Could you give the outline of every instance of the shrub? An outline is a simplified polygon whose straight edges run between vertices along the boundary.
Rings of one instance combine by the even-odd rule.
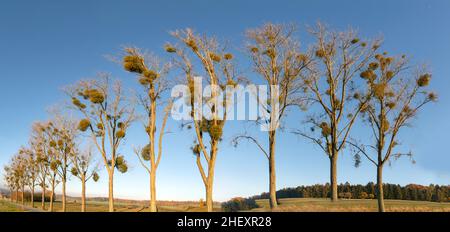
[[[230,200],[230,201],[222,203],[222,210],[225,212],[236,212],[244,210],[250,210],[256,208],[258,208],[258,206],[255,200],[251,198],[234,198]]]
[[[369,197],[367,193],[365,192],[361,192],[359,198],[362,199],[367,199]]]
[[[338,194],[339,198],[346,199],[352,199],[352,195],[351,192],[347,192],[343,193],[340,193]]]

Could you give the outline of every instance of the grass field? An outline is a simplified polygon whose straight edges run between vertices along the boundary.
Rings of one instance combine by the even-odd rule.
[[[4,200],[0,200],[0,212],[23,212],[23,210],[19,207],[18,207],[14,204],[9,202],[9,201]]]
[[[206,212],[206,208],[200,208],[198,203],[176,202],[162,202],[159,206],[159,212]],[[149,212],[149,208],[143,203],[131,203],[115,202],[115,212]],[[87,201],[87,212],[108,212],[108,202],[100,201]],[[6,200],[0,200],[0,212],[12,212],[23,211],[20,205],[10,202]],[[81,212],[81,203],[74,201],[67,201],[67,212]],[[58,201],[54,203],[54,212],[58,212],[62,211],[62,202]],[[37,211],[41,211],[41,203],[36,201],[34,207]],[[215,207],[215,211],[220,211],[220,205],[216,203]],[[26,202],[25,206],[31,208],[30,202]],[[46,212],[49,208],[48,201],[45,205]]]
[[[276,211],[283,212],[377,212],[377,200],[343,200],[333,203],[326,199],[311,199],[307,198],[303,199],[298,198],[296,199],[279,199],[280,204],[279,207]],[[395,212],[450,212],[450,203],[442,203],[418,201],[390,200],[385,200],[386,211]],[[262,207],[251,211],[260,212],[269,211],[269,200],[258,200],[257,204]]]
[[[279,199],[280,204],[279,207],[275,212],[377,212],[377,200],[343,200],[333,203],[326,199]],[[386,210],[392,212],[450,212],[450,203],[441,203],[417,201],[386,200]],[[198,204],[185,202],[161,202],[159,208],[159,212],[204,212],[205,208],[200,208]],[[149,212],[148,207],[143,204],[135,203],[127,203],[115,202],[116,212]],[[14,212],[31,211],[28,209],[23,210],[21,206],[5,200],[0,200],[0,212]],[[108,206],[107,202],[97,201],[87,201],[87,212],[107,212]],[[251,211],[253,212],[265,212],[270,211],[268,200],[258,200],[257,203],[260,207]],[[81,207],[78,202],[70,201],[67,205],[67,212],[79,212]],[[62,206],[61,202],[54,202],[55,212],[61,211]],[[220,212],[220,204],[215,204],[215,210]],[[40,203],[36,202],[35,206],[37,212],[40,208]],[[49,206],[47,202],[46,209],[48,210]],[[30,207],[29,202],[25,206]]]
[[[198,207],[198,204],[180,203],[179,204],[173,205],[162,204],[158,207],[160,212],[201,212],[207,209],[202,209]],[[122,203],[118,202],[120,203],[115,203],[115,212],[149,212],[149,208],[143,204],[129,203]],[[108,202],[90,201],[87,204],[87,212],[108,212]],[[67,212],[79,212],[81,208],[81,204],[73,202],[68,202],[67,207]],[[62,207],[62,202],[54,202],[54,211],[61,211]],[[46,209],[48,210],[50,204],[46,203]],[[217,210],[221,210],[219,206],[217,206]],[[40,204],[36,204],[37,207],[40,207]]]

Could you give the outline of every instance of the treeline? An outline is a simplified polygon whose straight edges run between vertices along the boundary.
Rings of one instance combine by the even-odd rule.
[[[25,192],[23,195],[24,201],[31,202],[33,199],[33,202],[42,202],[42,197],[41,193],[35,193],[32,199],[31,194],[30,192]],[[16,202],[17,204],[20,200],[21,202],[22,194],[21,192],[11,192],[13,193],[5,194],[5,196],[8,196],[11,200]],[[44,199],[44,202],[50,202],[50,196],[48,195],[46,195]]]
[[[384,199],[401,200],[426,201],[439,202],[450,202],[450,186],[441,185],[432,185],[426,186],[411,184],[405,186],[401,186],[397,184],[384,183],[383,186],[384,190]],[[310,186],[300,186],[293,188],[285,188],[277,191],[277,199],[290,198],[330,198],[330,185],[328,184],[317,184]],[[338,185],[339,198],[344,199],[373,199],[377,198],[376,184],[370,182],[365,185],[358,184],[356,185],[352,185],[348,183]],[[263,194],[251,197],[251,199],[269,199],[269,193],[261,193]]]

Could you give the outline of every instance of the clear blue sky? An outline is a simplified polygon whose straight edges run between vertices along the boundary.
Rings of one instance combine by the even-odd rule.
[[[213,34],[237,44],[242,44],[244,30],[268,22],[282,23],[295,22],[301,27],[300,39],[305,35],[305,25],[313,25],[318,19],[340,30],[349,26],[358,29],[363,38],[383,35],[385,39],[384,48],[392,53],[408,54],[417,62],[429,64],[433,72],[432,88],[438,92],[440,100],[437,104],[427,106],[425,111],[420,114],[416,125],[401,134],[403,148],[414,152],[417,164],[413,165],[407,159],[394,162],[391,167],[386,167],[385,181],[393,183],[450,184],[450,158],[447,146],[450,127],[450,65],[450,1],[401,0],[355,1],[233,1],[139,1],[135,0],[123,1],[28,1],[17,0],[0,2],[0,166],[4,165],[19,147],[27,142],[31,124],[35,121],[47,119],[46,108],[63,100],[61,87],[75,82],[81,78],[92,77],[99,71],[107,71],[122,79],[127,86],[134,87],[135,80],[118,66],[105,59],[103,55],[117,53],[122,45],[134,45],[163,54],[162,45],[171,39],[167,32],[176,29],[190,27],[202,33]],[[215,184],[215,200],[225,200],[235,196],[248,196],[268,190],[268,165],[262,154],[253,145],[244,145],[234,150],[226,139],[221,147],[217,165]],[[164,156],[158,174],[158,191],[160,199],[185,200],[197,200],[204,197],[204,189],[193,157],[189,149],[193,138],[192,134],[179,131],[176,123],[172,122],[170,126],[175,133],[166,137]],[[279,189],[284,187],[328,182],[329,161],[314,144],[286,133],[279,136],[277,165]],[[122,152],[128,156],[131,167],[127,174],[118,174],[115,183],[116,197],[147,199],[149,186],[147,175],[131,152],[131,146],[145,144],[145,135],[137,123],[130,133]],[[347,152],[340,157],[338,182],[365,183],[375,180],[375,169],[366,161],[357,169],[353,167],[352,157]],[[87,185],[89,195],[107,195],[106,173],[102,172],[102,182]],[[73,195],[79,193],[78,179],[72,178],[68,192]],[[293,112],[288,120],[293,125],[300,125],[302,114]],[[228,139],[242,126],[237,123],[231,123],[231,127],[225,135]],[[355,136],[365,136],[356,130]],[[243,70],[249,70],[249,66],[243,65]]]

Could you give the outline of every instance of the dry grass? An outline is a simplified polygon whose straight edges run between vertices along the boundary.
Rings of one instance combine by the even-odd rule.
[[[19,206],[18,208],[15,204],[8,202],[10,201],[4,200],[0,200],[0,212],[23,212],[23,211]]]
[[[377,212],[377,200],[343,200],[333,203],[326,199],[280,199],[280,206],[273,212]],[[442,203],[418,201],[388,200],[385,200],[386,207],[386,211],[391,212],[450,212],[450,203]],[[262,207],[252,211],[261,212],[270,211],[268,200],[258,200],[257,203]]]
[[[343,200],[333,203],[326,199],[281,199],[279,208],[273,212],[377,212],[377,200]],[[450,203],[441,203],[417,201],[386,200],[386,210],[390,212],[450,212]],[[159,212],[205,212],[206,208],[200,208],[197,202],[159,202]],[[115,202],[116,212],[147,212],[150,210],[145,203],[133,202]],[[87,201],[87,212],[108,212],[108,203],[103,201]],[[0,200],[0,212],[23,212],[24,210],[19,206],[6,200]],[[251,211],[253,212],[270,212],[268,200],[258,200],[257,202],[260,207]],[[70,201],[67,205],[67,212],[79,212],[81,208],[80,202]],[[59,201],[54,203],[55,212],[60,212],[63,204]],[[215,211],[220,211],[220,204],[215,204]],[[35,207],[40,210],[40,203],[36,202]],[[48,210],[49,206],[47,202],[46,209]],[[28,202],[26,206],[31,206]]]
[[[161,202],[159,205],[159,212],[206,212],[206,208],[200,208],[198,203],[190,202]],[[132,202],[115,202],[115,212],[149,212],[149,208],[146,203]],[[87,208],[87,212],[108,212],[108,202],[102,201],[88,201],[86,206]],[[72,201],[68,201],[66,207],[66,212],[81,212],[81,206],[80,202]],[[62,202],[58,201],[54,203],[54,212],[62,212]],[[42,207],[40,202],[35,202],[35,208],[39,209]],[[215,209],[216,211],[220,211],[220,205],[216,204]],[[45,205],[46,210],[50,209],[48,201]],[[26,206],[30,206],[30,202],[27,202]]]

